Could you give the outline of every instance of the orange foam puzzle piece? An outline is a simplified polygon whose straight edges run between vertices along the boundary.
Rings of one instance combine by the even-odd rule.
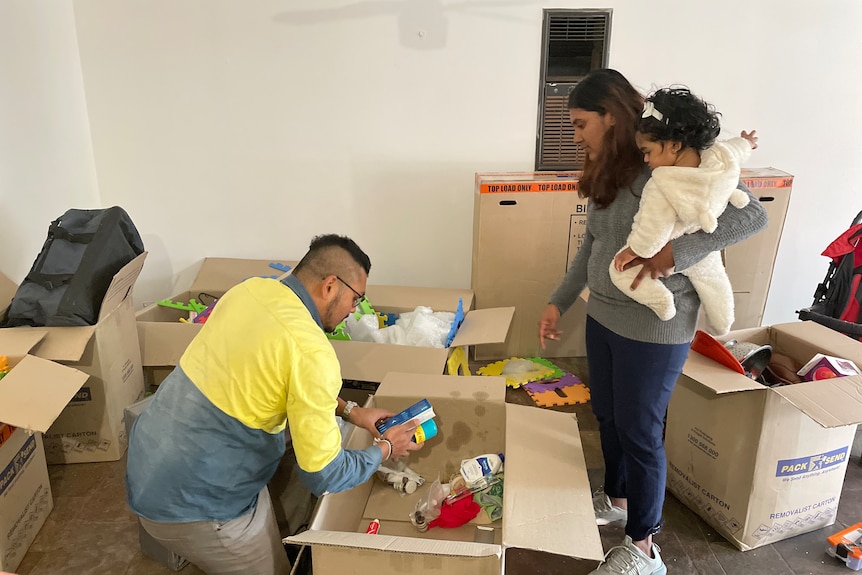
[[[590,396],[589,389],[583,384],[576,384],[561,388],[535,393],[527,392],[538,406],[543,407],[570,405],[589,402]]]

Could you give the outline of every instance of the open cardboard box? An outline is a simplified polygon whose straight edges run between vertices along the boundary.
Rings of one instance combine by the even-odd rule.
[[[190,312],[154,304],[137,311],[136,318],[143,366],[175,366],[190,342],[201,329],[203,324],[187,323],[180,322],[180,318],[187,318]],[[297,262],[280,260],[261,260],[205,257],[191,287],[186,291],[172,296],[168,299],[186,304],[192,299],[207,305],[213,301],[206,296],[221,297],[230,288],[250,277],[279,277],[283,272],[283,268],[295,266]],[[281,268],[272,267],[272,263]]]
[[[19,337],[26,344],[35,332],[43,335],[30,354],[86,372],[90,377],[43,437],[48,463],[73,463],[119,460],[128,445],[123,424],[123,409],[143,396],[144,388],[132,295],[133,288],[146,259],[146,251],[123,267],[114,277],[103,299],[96,325],[69,327],[24,327],[0,329],[0,334],[12,341]],[[0,308],[5,309],[14,297],[17,285],[0,274]]]
[[[411,312],[418,306],[426,306],[435,311],[455,312],[460,298],[465,312],[465,318],[450,346],[446,348],[439,348],[384,344],[356,341],[333,340],[332,344],[340,361],[343,379],[367,382],[381,382],[389,371],[438,375],[447,371],[447,360],[455,348],[488,343],[501,343],[505,341],[514,315],[514,307],[473,310],[473,294],[472,290],[399,286],[368,285],[366,295],[376,312],[397,313]]]
[[[435,311],[455,312],[461,298],[466,316],[450,348],[443,349],[352,341],[333,340],[332,344],[340,360],[343,379],[379,383],[388,371],[436,374],[444,374],[448,357],[454,348],[482,343],[497,343],[505,341],[514,312],[514,307],[483,310],[472,310],[474,298],[472,290],[376,285],[367,285],[367,298],[376,311],[386,313],[402,313],[412,311],[419,305],[430,307]],[[175,366],[188,345],[201,328],[200,324],[180,323],[179,318],[188,316],[187,312],[161,306],[153,305],[138,312],[137,321],[143,365],[153,367]],[[220,258],[206,258],[203,263],[190,289],[169,299],[186,303],[192,298],[198,299],[201,293],[219,297],[236,284],[249,277],[258,276],[280,277],[281,273],[270,267],[271,260],[251,260]],[[294,266],[297,262],[281,261],[282,266]]]
[[[375,477],[351,490],[322,496],[309,530],[284,541],[311,546],[315,573],[374,573],[378,575],[429,572],[452,574],[502,574],[506,548],[524,548],[575,557],[586,574],[604,557],[592,507],[591,493],[575,415],[505,403],[505,379],[501,377],[456,377],[399,373],[387,374],[369,404],[397,412],[426,397],[435,410],[439,433],[405,462],[426,479],[425,485],[411,495],[402,495]],[[407,517],[438,475],[442,483],[458,472],[461,460],[485,453],[504,453],[504,519],[480,527],[471,523],[455,529],[433,528],[420,534]],[[354,428],[347,438],[347,448],[363,449],[372,443],[367,430]],[[377,536],[364,533],[372,519],[381,520]]]
[[[11,370],[0,382],[0,571],[15,571],[53,508],[53,503],[42,436],[89,377],[86,373],[29,354],[30,350],[46,337],[46,331],[28,330],[26,335],[13,334],[8,330],[0,330],[0,353],[9,357]]]
[[[834,523],[857,422],[862,422],[862,376],[846,377],[768,388],[693,351],[689,355],[671,399],[667,420],[666,447],[668,462],[668,489],[737,547],[744,551],[827,526]],[[862,358],[862,344],[814,322],[797,322],[731,332],[722,338],[771,345],[773,350],[805,363],[818,352],[859,362]]]

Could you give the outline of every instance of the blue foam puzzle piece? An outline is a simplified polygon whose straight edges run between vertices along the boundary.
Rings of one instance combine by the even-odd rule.
[[[459,298],[458,304],[453,322],[447,337],[446,346],[448,348],[454,339],[457,332],[463,322],[465,315],[463,308],[463,303],[462,298]]]
[[[271,262],[268,266],[272,268],[278,270],[282,272],[286,272],[292,269],[292,266],[285,264],[284,264],[277,262]]]

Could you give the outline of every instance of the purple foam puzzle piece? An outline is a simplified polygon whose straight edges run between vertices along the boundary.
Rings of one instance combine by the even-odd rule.
[[[548,380],[543,380],[527,383],[522,386],[525,390],[531,393],[540,393],[544,391],[549,391],[583,383],[576,375],[567,372],[564,376],[558,379]]]

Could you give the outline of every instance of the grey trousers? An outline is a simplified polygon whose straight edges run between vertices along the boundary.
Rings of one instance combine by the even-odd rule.
[[[264,487],[259,494],[257,504],[253,511],[241,517],[225,522],[160,523],[141,518],[141,523],[146,531],[168,549],[184,557],[209,575],[289,575],[291,566],[282,544],[268,489]]]

